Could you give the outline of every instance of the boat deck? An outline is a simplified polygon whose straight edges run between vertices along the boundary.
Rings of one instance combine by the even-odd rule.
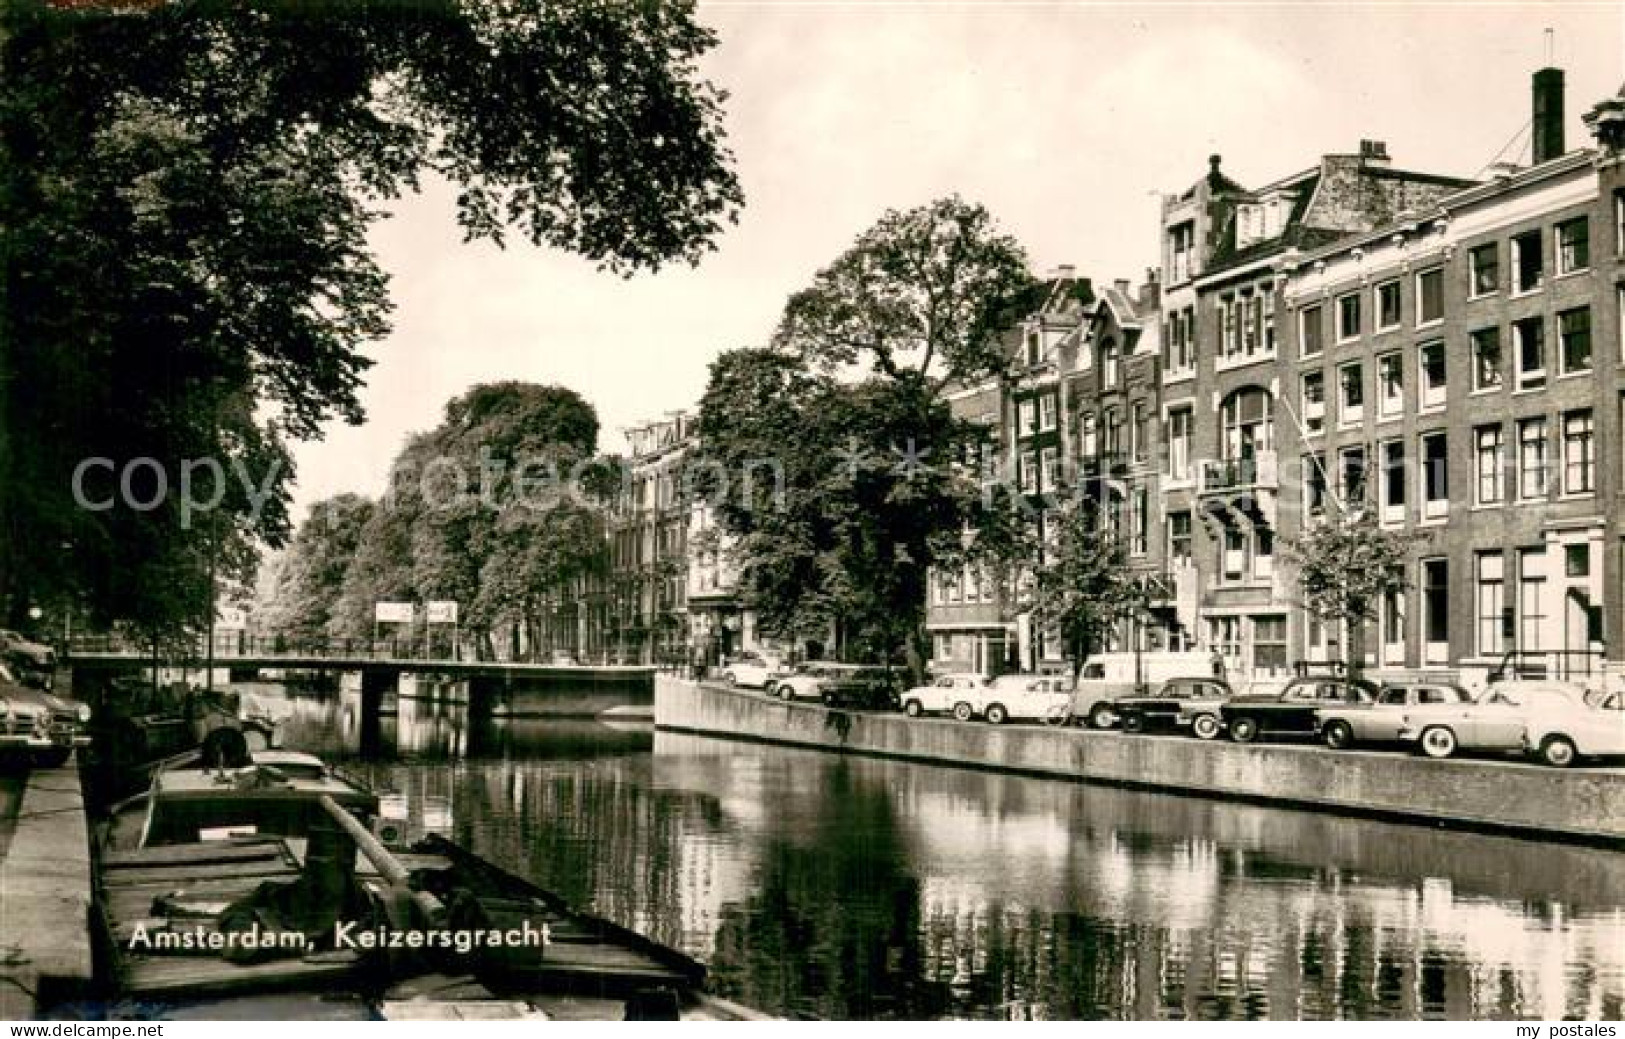
[[[101,905],[114,948],[120,991],[130,999],[196,998],[280,988],[335,990],[367,984],[367,961],[355,950],[323,950],[252,964],[229,962],[210,949],[157,948],[139,939],[166,932],[211,935],[218,912],[267,881],[293,881],[301,874],[303,842],[279,838],[253,837],[107,852],[101,862]],[[505,964],[500,974],[505,991],[498,997],[470,975],[444,978],[447,993],[426,1002],[423,994],[386,993],[379,1006],[398,1015],[445,1015],[446,1019],[515,1016],[512,988],[523,995],[570,995],[555,1007],[601,1018],[605,1003],[628,991],[665,985],[682,991],[697,984],[693,972],[605,932],[599,922],[567,911],[545,899],[517,891],[506,895],[504,907],[539,928],[545,922],[551,939],[539,960]],[[454,867],[450,859],[437,854],[404,854],[396,857],[415,875],[430,878]],[[382,886],[375,869],[358,858],[358,877],[365,885]],[[622,1002],[610,1002],[618,1015]]]

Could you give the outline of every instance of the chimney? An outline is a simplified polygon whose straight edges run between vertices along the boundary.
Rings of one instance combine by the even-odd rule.
[[[1129,279],[1114,279],[1114,286],[1117,291],[1125,296],[1129,295],[1130,287],[1130,283]]]
[[[1061,264],[1053,267],[1048,276],[1049,280],[1070,280],[1075,278],[1075,266],[1071,264]]]
[[[1535,72],[1532,81],[1532,125],[1531,138],[1532,164],[1538,165],[1565,154],[1564,131],[1564,71],[1558,68],[1546,67]]]
[[[1385,167],[1391,164],[1391,159],[1387,151],[1386,142],[1379,140],[1361,140],[1359,154],[1363,166],[1380,166]]]

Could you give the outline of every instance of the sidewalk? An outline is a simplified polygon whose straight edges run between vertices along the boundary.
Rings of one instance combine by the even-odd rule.
[[[94,972],[89,928],[92,884],[87,824],[77,763],[58,769],[35,769],[28,775],[10,844],[0,865],[0,1020],[27,1020],[37,1016],[40,1002],[55,1003],[90,983]]]

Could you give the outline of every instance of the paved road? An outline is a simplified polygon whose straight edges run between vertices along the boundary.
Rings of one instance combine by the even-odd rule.
[[[3,859],[8,849],[16,823],[16,817],[26,784],[26,774],[7,772],[0,772],[0,859]]]

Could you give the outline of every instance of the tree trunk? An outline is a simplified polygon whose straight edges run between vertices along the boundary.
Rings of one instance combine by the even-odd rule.
[[[1352,678],[1359,678],[1362,671],[1365,653],[1365,622],[1362,618],[1345,617],[1345,662],[1347,674]]]

